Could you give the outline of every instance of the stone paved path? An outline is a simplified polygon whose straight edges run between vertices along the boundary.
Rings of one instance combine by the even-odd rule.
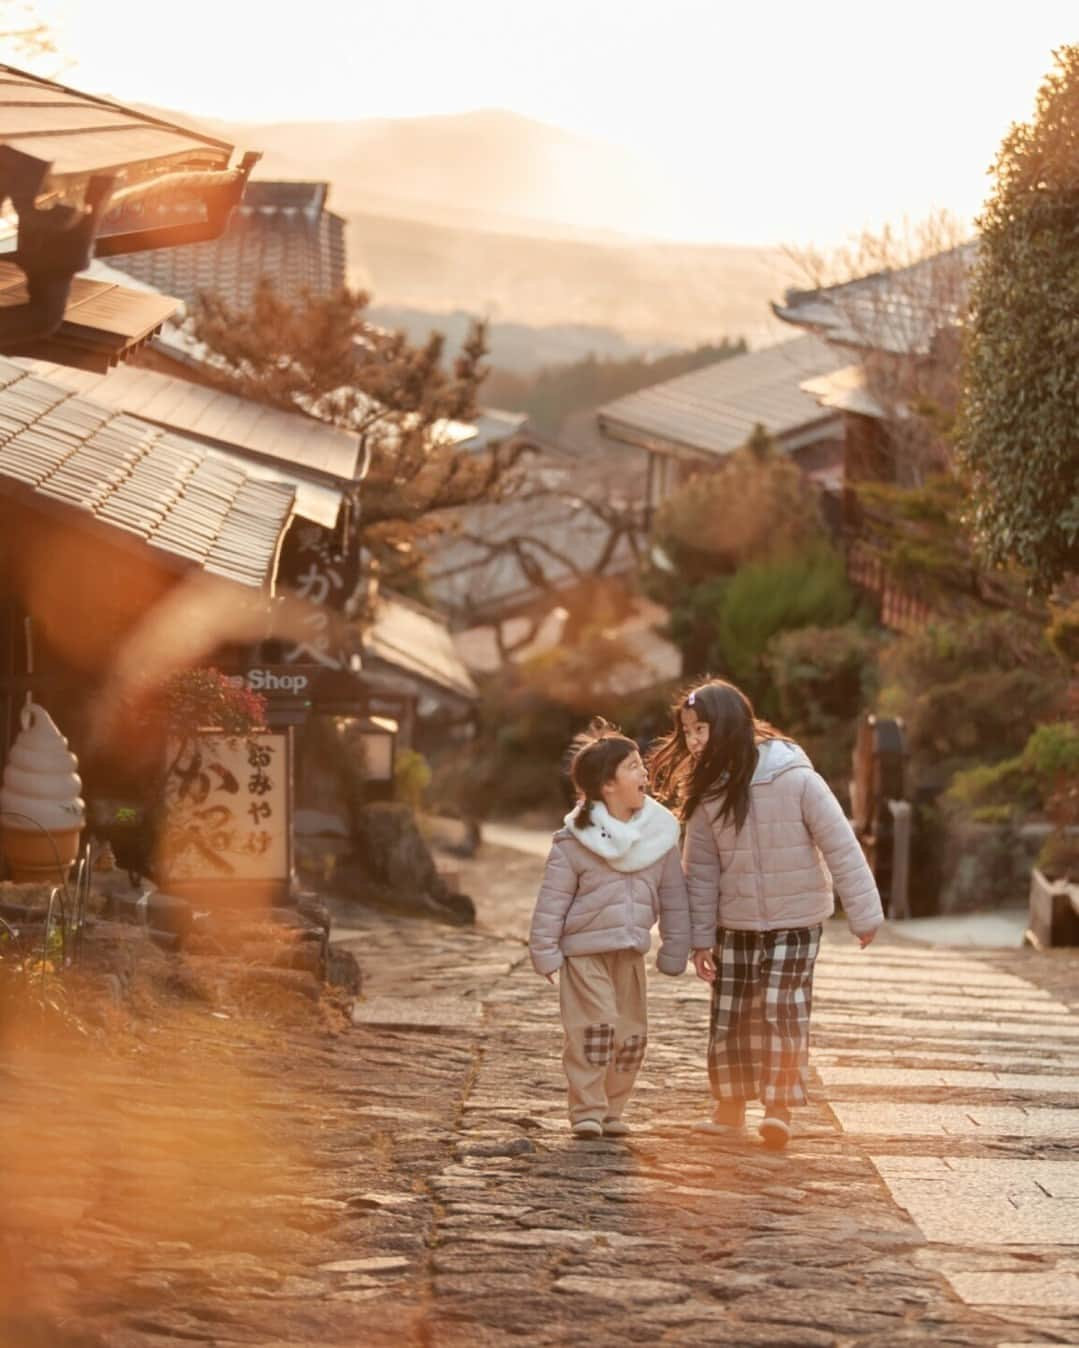
[[[637,1130],[628,1141],[573,1142],[565,1128],[555,990],[529,972],[523,941],[540,861],[534,854],[492,848],[462,871],[480,906],[480,930],[450,929],[385,914],[344,913],[338,935],[360,958],[368,979],[355,1030],[331,1039],[298,1022],[272,1029],[237,1010],[190,1006],[126,1056],[44,1076],[33,1054],[0,1063],[5,1093],[0,1149],[21,1162],[0,1175],[0,1344],[5,1348],[177,1348],[183,1344],[397,1348],[758,1344],[781,1348],[1079,1343],[1079,1170],[1075,1159],[1076,963],[1011,952],[931,951],[890,939],[862,953],[838,930],[827,937],[819,981],[814,1064],[820,1086],[786,1155],[764,1153],[752,1133],[730,1140],[692,1130],[708,1107],[702,1060],[708,990],[695,979],[650,976],[652,1042],[631,1112]]]
[[[696,980],[651,976],[651,1046],[632,1113],[637,1128],[630,1142],[573,1143],[565,1135],[555,991],[532,976],[521,954],[505,968],[464,969],[456,989],[438,979],[439,1006],[481,999],[484,1015],[446,1028],[454,1044],[470,1044],[474,1066],[457,1120],[454,1161],[427,1181],[434,1201],[424,1333],[431,1344],[573,1343],[586,1322],[590,1341],[755,1344],[989,1344],[1079,1341],[1075,1270],[1079,1267],[1079,1167],[1071,1158],[1079,1117],[1074,1111],[1079,1020],[1063,1001],[1008,970],[1027,959],[1019,950],[987,958],[884,941],[863,954],[837,925],[827,938],[820,969],[815,1064],[822,1089],[786,1156],[763,1153],[752,1132],[736,1141],[692,1131],[708,1106],[701,1062],[708,989]],[[478,871],[481,922],[511,938],[523,938],[536,866],[509,853]]]

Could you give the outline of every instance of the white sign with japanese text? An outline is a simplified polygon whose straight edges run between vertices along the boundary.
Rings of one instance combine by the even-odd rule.
[[[210,733],[170,742],[164,798],[164,825],[160,842],[159,869],[164,881],[213,881],[270,882],[287,880],[290,868],[288,736],[272,732],[239,737]]]

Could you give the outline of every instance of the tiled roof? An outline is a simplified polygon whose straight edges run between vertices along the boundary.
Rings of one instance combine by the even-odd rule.
[[[802,387],[819,401],[821,406],[882,420],[886,413],[878,401],[869,390],[867,374],[863,365],[853,364],[824,376],[806,381]]]
[[[447,626],[439,616],[405,600],[384,594],[379,601],[372,624],[365,638],[365,655],[471,700],[479,696],[476,687],[456,648]]]
[[[536,572],[541,572],[547,587],[559,588],[573,584],[596,567],[609,544],[611,529],[576,496],[594,495],[629,512],[630,498],[622,494],[628,488],[634,495],[644,489],[634,470],[613,474],[610,462],[548,459],[529,464],[522,494],[499,502],[471,505],[453,512],[456,526],[430,541],[425,569],[428,589],[439,606],[470,623],[526,608],[545,588],[537,585]],[[621,536],[605,569],[606,575],[619,575],[635,569],[638,562],[629,538]]]
[[[114,256],[114,266],[194,305],[202,293],[214,293],[235,308],[248,309],[262,277],[272,280],[279,297],[297,303],[305,292],[326,296],[339,290],[346,282],[345,221],[324,207],[328,190],[326,183],[248,181],[242,200],[221,236],[213,240]]]
[[[789,290],[783,304],[771,306],[778,318],[813,332],[840,346],[899,354],[929,354],[936,332],[959,323],[966,303],[969,272],[976,258],[977,242],[969,242],[903,268],[876,273],[838,285],[807,291]]]
[[[52,335],[21,348],[24,354],[71,364],[103,373],[150,338],[180,306],[180,301],[157,293],[147,293],[109,281],[104,282],[79,275],[72,280],[63,321]],[[28,294],[24,273],[12,262],[0,261],[0,311],[27,302]]]
[[[340,482],[352,483],[359,468],[360,444],[358,435],[301,414],[287,412],[187,380],[136,367],[117,368],[106,377],[68,368],[43,364],[35,368],[52,382],[74,392],[89,396],[115,410],[122,411],[223,448],[243,449],[268,461],[295,465]]]
[[[602,407],[598,414],[599,427],[607,436],[646,448],[672,452],[681,449],[719,455],[730,453],[744,445],[758,422],[779,438],[831,416],[799,387],[805,380],[839,368],[845,362],[827,343],[810,335],[758,351],[734,357],[625,396]]]
[[[52,165],[49,182],[58,187],[63,179],[78,179],[97,173],[124,171],[134,164],[154,164],[160,169],[215,169],[227,167],[233,146],[131,109],[107,99],[91,96],[0,64],[0,142]]]
[[[680,678],[683,670],[682,654],[676,646],[660,634],[669,621],[669,611],[643,597],[636,597],[629,614],[606,630],[617,649],[617,662],[597,674],[594,686],[596,693],[612,697],[630,695]],[[513,645],[529,634],[530,620],[523,617],[510,619],[503,625],[503,635],[513,652],[506,658],[498,646],[493,628],[489,625],[479,626],[457,634],[454,639],[455,646],[466,666],[474,673],[482,675],[502,671],[508,662],[520,666],[531,660],[548,655],[562,644],[568,616],[566,609],[554,606],[525,645]]]
[[[283,484],[256,480],[239,467],[219,460],[194,442],[70,392],[56,382],[34,375],[16,363],[0,359],[0,479],[22,485],[40,497],[89,514],[100,524],[122,530],[180,560],[248,586],[262,587],[273,578],[280,539],[292,513],[293,489]]]

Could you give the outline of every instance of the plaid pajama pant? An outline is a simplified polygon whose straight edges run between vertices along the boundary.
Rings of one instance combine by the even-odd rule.
[[[764,1104],[788,1107],[805,1103],[813,972],[822,930],[818,927],[762,932],[718,929],[714,956],[717,971],[711,1001],[708,1064],[711,1087],[716,1100],[760,1098]]]

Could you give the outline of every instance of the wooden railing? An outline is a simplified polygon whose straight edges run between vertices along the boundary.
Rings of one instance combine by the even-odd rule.
[[[923,600],[907,592],[890,580],[878,555],[863,543],[853,540],[847,547],[847,570],[850,582],[872,599],[878,607],[881,624],[888,629],[905,634],[915,633],[927,626],[934,616],[932,608]]]

